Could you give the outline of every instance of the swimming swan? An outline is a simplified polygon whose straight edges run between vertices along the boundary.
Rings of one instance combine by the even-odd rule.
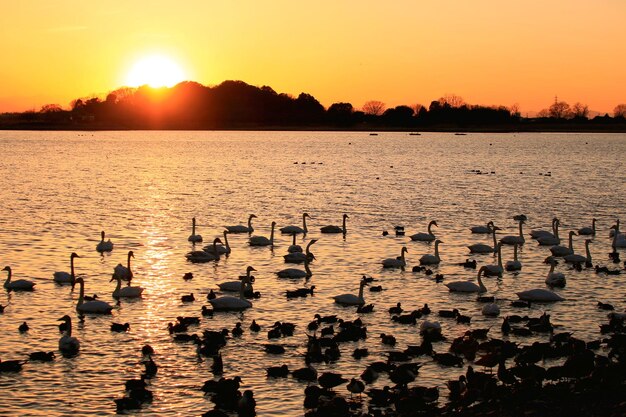
[[[281,233],[288,234],[294,233],[297,234],[307,234],[308,231],[306,223],[306,218],[311,216],[307,213],[303,213],[302,217],[303,227],[295,226],[294,225],[286,226],[280,229]]]
[[[194,216],[192,219],[192,234],[188,237],[188,241],[193,243],[202,242],[203,239],[201,235],[197,235],[196,232],[196,219]]]
[[[343,218],[342,227],[337,226],[335,225],[331,225],[325,226],[320,229],[322,234],[323,233],[342,233],[345,235],[347,232],[346,224],[346,220],[349,216],[347,214],[343,214]]]
[[[297,234],[296,233],[292,233],[292,246],[291,244],[288,248],[288,253],[304,252],[301,246],[296,244],[296,238]]]
[[[592,241],[591,239],[586,239],[585,242],[586,257],[579,254],[574,253],[564,256],[563,259],[568,263],[578,263],[590,265],[592,261],[592,259],[589,246]]]
[[[251,233],[255,230],[252,226],[252,218],[257,218],[257,216],[253,214],[250,214],[248,220],[248,226],[241,225],[229,226],[224,226],[228,231],[230,233]]]
[[[470,228],[471,233],[476,234],[486,234],[491,233],[491,227],[493,227],[494,226],[493,221],[489,221],[486,226],[475,226]]]
[[[127,255],[127,267],[123,266],[120,262],[114,269],[113,276],[112,274],[113,279],[119,278],[125,281],[132,281],[133,273],[131,267],[131,258],[134,258],[134,251],[129,251]]]
[[[453,292],[482,293],[487,292],[487,288],[483,284],[481,277],[487,267],[483,266],[478,272],[477,281],[478,279],[478,286],[476,283],[469,281],[456,281],[444,284],[450,290],[448,291]]]
[[[70,273],[62,271],[53,273],[53,281],[59,284],[66,284],[66,283],[74,285],[75,279],[74,262],[74,258],[80,258],[80,256],[73,252],[70,257]]]
[[[215,238],[213,242],[212,249],[210,252],[205,250],[188,252],[185,256],[190,262],[197,263],[201,263],[213,261],[219,261],[220,257],[217,253],[217,244],[223,242],[219,238]]]
[[[298,252],[289,253],[283,256],[286,263],[300,263],[308,260],[309,262],[316,258],[310,251],[310,246],[318,241],[316,239],[312,239],[307,245],[304,253]]]
[[[573,250],[573,236],[577,234],[576,233],[575,231],[570,231],[569,234],[569,247],[561,246],[563,245],[551,246],[550,250],[553,256],[558,257],[562,257],[574,253]]]
[[[101,253],[105,252],[109,252],[113,250],[113,244],[110,239],[107,241],[103,240],[105,239],[105,233],[103,230],[101,233],[101,241],[97,244],[96,249],[96,250]]]
[[[612,246],[614,249],[619,248],[626,248],[626,235],[620,233],[619,226],[619,220],[617,224],[611,227],[614,231],[613,237]]]
[[[388,258],[383,260],[381,265],[385,268],[402,268],[406,266],[405,253],[409,252],[408,251],[407,249],[404,245],[401,250],[401,254],[400,257],[396,258]]]
[[[72,328],[71,319],[67,314],[61,318],[57,321],[65,321],[65,332],[63,336],[59,339],[58,347],[62,354],[67,355],[73,355],[79,352],[80,347],[80,343],[76,337],[71,336],[72,332]]]
[[[548,286],[553,287],[558,287],[563,288],[566,284],[566,279],[564,274],[560,272],[554,272],[555,268],[557,264],[556,260],[552,259],[550,261],[550,269],[547,275],[545,282]]]
[[[271,232],[270,237],[269,239],[263,236],[253,236],[249,238],[249,245],[252,246],[273,246],[274,242],[274,232],[276,224],[276,222],[272,222],[271,227]]]
[[[336,303],[346,305],[361,305],[365,304],[365,299],[364,301],[363,294],[364,286],[367,285],[367,280],[362,279],[360,283],[358,295],[350,294],[343,294],[333,297],[335,302]]]
[[[530,290],[524,291],[516,293],[520,300],[527,301],[543,302],[564,301],[565,299],[553,292],[549,290],[543,289],[532,289]]]
[[[429,231],[426,233],[417,233],[410,236],[411,240],[416,241],[429,241],[427,242],[433,241],[437,238],[436,237],[432,232],[432,226],[438,226],[437,222],[435,220],[431,220],[433,221],[430,221],[427,230]]]
[[[224,254],[227,255],[231,253],[231,248],[229,244],[227,235],[230,233],[228,230],[224,230],[223,234],[224,238],[224,242],[219,244],[213,244],[203,247],[203,251],[211,253],[215,253],[218,255]]]
[[[289,268],[278,271],[276,274],[279,278],[292,278],[290,279],[304,278],[308,279],[313,275],[309,267],[309,262],[307,258],[304,263],[305,270],[303,271],[299,269],[293,268]]]
[[[497,243],[496,250],[498,263],[484,266],[486,267],[484,275],[487,276],[496,276],[501,277],[504,270],[503,268],[501,252],[502,243],[501,241]]]
[[[559,245],[560,243],[559,228],[560,224],[559,220],[555,218],[556,222],[553,222],[553,234],[549,235],[545,235],[541,236],[536,239],[539,245],[546,246]]]
[[[470,253],[476,253],[480,254],[489,253],[493,253],[495,254],[497,246],[496,231],[501,229],[494,225],[491,231],[493,238],[493,246],[486,245],[481,243],[468,246]],[[489,223],[493,226],[493,221]]]
[[[218,284],[219,289],[223,291],[230,291],[235,292],[240,291],[242,280],[246,280],[251,283],[253,280],[251,276],[251,272],[256,270],[253,266],[248,266],[246,270],[246,274],[244,277],[240,277],[237,281],[229,281]]]
[[[252,307],[252,303],[246,299],[245,300],[245,293],[244,295],[245,287],[249,282],[246,278],[240,282],[240,292],[239,297],[229,296],[228,295],[219,297],[209,300],[209,302],[212,306],[214,311],[241,311],[246,309]]]
[[[554,237],[556,236],[555,229],[555,225],[556,223],[560,223],[558,218],[554,217],[552,220],[552,232],[547,231],[543,230],[531,230],[530,234],[531,238],[536,239],[538,239],[542,237]]]
[[[2,271],[7,271],[8,275],[6,281],[4,282],[4,286],[7,290],[20,291],[31,291],[34,289],[35,283],[31,281],[22,279],[11,281],[12,277],[12,271],[10,266],[5,266]]]
[[[440,240],[435,240],[435,244],[434,255],[430,254],[426,254],[421,257],[419,261],[421,266],[422,265],[430,265],[439,264],[441,260],[440,259],[439,252],[438,248],[440,243],[444,243]]]
[[[113,307],[104,301],[96,300],[84,302],[84,280],[81,278],[77,278],[74,282],[80,285],[80,289],[79,298],[76,306],[76,310],[80,313],[105,314],[110,314]]]
[[[116,280],[117,284],[115,289],[111,295],[115,298],[137,298],[141,297],[142,293],[145,290],[139,286],[131,286],[121,287],[121,278],[119,277],[113,276],[110,281]]]
[[[505,236],[499,241],[503,244],[516,244],[516,243],[521,245],[525,243],[525,239],[523,235],[523,228],[524,220],[520,218],[519,223],[519,234],[516,236],[511,235]]]
[[[578,230],[578,234],[581,235],[590,235],[595,236],[596,232],[596,221],[597,221],[594,217],[592,220],[592,226],[590,227],[583,227]]]
[[[510,260],[505,263],[505,267],[506,271],[519,271],[522,269],[522,265],[518,258],[517,253],[518,255],[518,246],[516,243],[514,246],[514,259]]]

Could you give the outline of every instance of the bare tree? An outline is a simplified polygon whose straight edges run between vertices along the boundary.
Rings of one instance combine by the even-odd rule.
[[[43,105],[40,110],[40,113],[52,113],[59,112],[63,111],[60,105],[56,104],[45,104],[47,105]]]
[[[578,102],[573,105],[571,109],[571,113],[574,118],[588,118],[589,113],[589,109],[587,105],[579,102]]]
[[[415,115],[419,115],[420,111],[426,108],[421,104],[418,103],[412,106]]]
[[[545,118],[550,117],[550,113],[548,109],[542,109],[537,113],[537,117],[541,118]]]
[[[569,104],[563,101],[557,101],[555,97],[555,101],[548,109],[550,117],[558,119],[562,119],[567,118],[571,115],[570,106]]]
[[[447,104],[447,105],[451,107],[456,108],[463,106],[465,102],[463,98],[454,94],[445,94],[445,95],[439,98],[438,100],[439,104],[443,106]]]
[[[622,118],[626,118],[626,104],[619,104],[614,108],[613,113],[614,111],[614,117],[617,118],[621,117]]]
[[[508,108],[509,112],[512,117],[518,117],[521,115],[520,111],[520,107],[518,103],[515,103]]]
[[[380,101],[372,100],[373,101],[368,101],[363,105],[362,110],[365,114],[376,116],[378,116],[382,115],[385,110],[385,103],[384,103]]]

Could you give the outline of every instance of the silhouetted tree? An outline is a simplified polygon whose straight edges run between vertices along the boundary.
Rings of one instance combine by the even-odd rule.
[[[380,101],[371,100],[373,101],[368,101],[363,105],[362,110],[364,114],[369,115],[378,116],[382,115],[385,110],[385,103],[384,103]]]
[[[414,112],[412,108],[408,106],[402,105],[396,107],[392,109],[387,109],[383,114],[383,118],[387,124],[394,126],[410,126],[412,121],[412,117]]]
[[[463,106],[465,102],[462,97],[458,96],[454,94],[447,94],[438,99],[439,103],[443,106],[447,104],[451,107],[456,108]]]
[[[41,107],[40,112],[41,113],[49,113],[62,112],[63,110],[60,105],[56,104],[46,104]]]
[[[351,103],[340,102],[338,103],[334,103],[328,108],[327,113],[328,118],[330,123],[338,125],[345,126],[349,125],[353,123],[352,117],[353,111],[353,107]]]
[[[557,101],[555,98],[555,101],[548,109],[550,117],[557,119],[564,119],[569,117],[571,113],[570,112],[570,108],[569,104],[563,101]]]
[[[614,108],[613,113],[615,118],[626,118],[626,104],[619,104]]]
[[[588,106],[579,102],[576,102],[571,108],[571,114],[573,118],[578,119],[587,119],[588,117],[589,111]]]

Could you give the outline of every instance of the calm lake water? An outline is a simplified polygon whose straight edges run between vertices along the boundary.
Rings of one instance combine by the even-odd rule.
[[[148,415],[199,415],[214,406],[199,388],[211,377],[211,360],[197,357],[194,344],[173,342],[166,325],[178,316],[199,316],[209,290],[244,273],[248,264],[257,268],[255,288],[263,294],[245,313],[219,313],[190,328],[190,333],[232,327],[240,320],[245,331],[242,337],[230,339],[223,351],[225,377],[242,376],[242,389],[253,389],[259,416],[302,416],[304,384],[291,378],[267,380],[265,368],[285,363],[292,369],[303,367],[307,324],[315,314],[336,314],[349,321],[358,317],[354,308],[335,305],[331,296],[357,291],[361,275],[372,275],[385,290],[379,293],[365,291],[366,302],[375,304],[374,313],[361,315],[369,330],[367,340],[341,345],[342,356],[336,363],[316,365],[318,372],[340,372],[347,378],[359,376],[369,362],[384,359],[391,348],[380,343],[379,333],[393,333],[398,341],[395,351],[420,342],[419,327],[391,322],[387,309],[399,302],[409,311],[428,303],[433,310],[457,308],[473,318],[470,326],[430,315],[441,324],[448,341],[435,344],[436,352],[446,352],[452,339],[473,328],[491,328],[490,335],[500,338],[501,316],[512,314],[536,316],[548,311],[558,331],[573,331],[575,336],[587,340],[600,338],[598,323],[607,321],[605,312],[595,308],[600,299],[624,311],[625,276],[599,276],[592,270],[576,271],[561,263],[557,268],[568,276],[567,287],[558,291],[567,301],[524,309],[511,307],[516,291],[544,287],[547,266],[542,262],[550,251],[528,238],[519,256],[524,270],[485,280],[489,295],[495,295],[502,311],[500,319],[484,317],[474,295],[449,293],[444,282],[475,279],[476,272],[457,265],[469,257],[467,244],[492,242],[486,235],[470,235],[469,227],[493,221],[504,230],[499,235],[517,234],[516,213],[529,216],[525,231],[548,228],[554,215],[561,219],[561,237],[598,219],[598,232],[591,245],[594,264],[609,265],[609,228],[618,217],[626,221],[626,134],[479,134],[425,133],[414,137],[407,133],[295,132],[0,132],[0,264],[12,266],[14,277],[36,281],[35,292],[0,293],[0,304],[8,306],[0,317],[0,360],[24,359],[35,350],[58,350],[57,319],[68,313],[74,320],[74,334],[81,342],[80,355],[47,363],[29,362],[19,374],[0,374],[0,415],[115,415],[114,399],[124,395],[124,381],[141,375],[141,346],[152,344],[160,370],[149,386],[156,398],[138,413]],[[196,217],[205,244],[222,235],[223,225],[244,224],[251,213],[256,214],[254,234],[269,236],[270,223],[300,225],[303,211],[310,213],[310,232],[300,244],[319,239],[312,249],[316,256],[311,281],[278,279],[274,272],[290,266],[282,260],[292,239],[277,232],[274,250],[248,247],[246,235],[229,235],[232,254],[216,263],[190,264],[184,257],[190,249],[191,217]],[[89,316],[79,324],[75,307],[77,292],[53,283],[52,272],[69,270],[69,253],[77,252],[76,273],[84,278],[87,292],[115,305],[111,316]],[[135,251],[133,284],[145,287],[143,299],[114,303],[110,278],[115,264],[125,263],[128,250]],[[433,252],[433,244],[412,242],[408,236],[423,231],[434,218],[443,263],[434,271],[445,275],[443,283],[411,270],[421,255]],[[464,371],[424,360],[416,384],[441,387],[442,402],[447,394],[445,382]],[[286,355],[266,355],[267,328],[278,320],[296,323],[296,335],[273,342],[286,345]],[[381,259],[398,256],[403,245],[408,247],[406,271],[381,269]],[[321,225],[340,224],[343,212],[349,215],[347,236],[320,234]],[[284,290],[315,284],[314,297],[287,300]],[[114,250],[101,256],[95,249],[103,229],[114,243]],[[358,361],[350,356],[355,347],[368,347],[371,356]],[[110,332],[110,322],[131,323],[128,333]],[[548,340],[546,334],[528,338],[509,337],[523,344]],[[256,335],[247,329],[254,318],[264,328]],[[492,255],[476,255],[479,265],[494,263]],[[574,251],[584,253],[584,238],[575,237]],[[181,295],[195,293],[195,303],[181,303]],[[404,225],[406,236],[395,237],[393,226]],[[512,247],[503,249],[503,260],[512,259]],[[26,320],[31,330],[19,333],[18,326]],[[191,282],[181,279],[186,272],[194,273]],[[383,376],[373,386],[390,385]]]

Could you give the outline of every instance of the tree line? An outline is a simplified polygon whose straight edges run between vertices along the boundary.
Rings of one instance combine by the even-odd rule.
[[[182,82],[171,88],[153,88],[146,86],[135,88],[124,87],[111,92],[105,98],[91,97],[72,100],[69,110],[54,104],[44,105],[40,110],[0,115],[0,128],[93,129],[241,129],[329,128],[350,129],[493,129],[531,129],[538,124],[543,126],[564,123],[592,126],[597,125],[625,126],[626,104],[617,105],[613,117],[607,116],[590,120],[588,107],[578,102],[572,106],[557,100],[534,119],[522,118],[518,107],[468,105],[460,96],[447,95],[431,102],[428,107],[420,104],[398,106],[387,108],[383,102],[371,100],[358,109],[348,102],[336,102],[326,108],[312,95],[303,92],[296,97],[276,92],[269,86],[257,87],[241,81],[226,81],[212,88],[195,82]]]

